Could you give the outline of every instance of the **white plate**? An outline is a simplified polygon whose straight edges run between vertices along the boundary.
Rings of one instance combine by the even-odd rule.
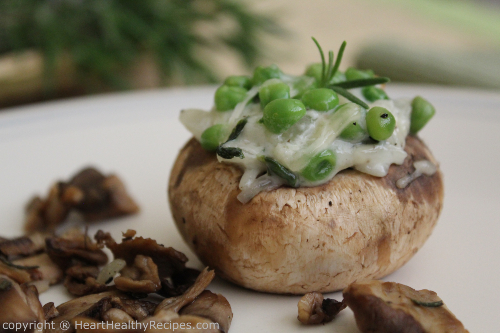
[[[101,228],[111,232],[118,239],[127,228],[137,229],[139,235],[154,238],[187,254],[190,266],[201,268],[201,264],[181,239],[174,225],[167,205],[166,186],[169,172],[178,151],[190,136],[177,119],[180,109],[191,107],[208,109],[212,104],[214,87],[164,90],[102,96],[36,105],[0,112],[0,214],[1,236],[21,235],[24,203],[35,193],[45,195],[51,183],[58,179],[66,179],[85,165],[95,165],[105,173],[117,172],[123,179],[143,210],[136,216],[102,222],[89,227],[91,234]],[[500,95],[487,92],[416,86],[400,86],[392,84],[387,92],[393,97],[422,95],[435,105],[438,114],[420,134],[440,162],[445,178],[445,202],[443,211],[435,231],[423,248],[402,268],[385,279],[418,288],[435,290],[450,308],[471,332],[498,331],[498,318],[500,299],[500,246],[500,220],[498,211],[500,202]],[[296,320],[299,297],[263,294],[246,290],[217,279],[209,288],[226,296],[233,308],[234,316],[231,332],[358,332],[350,310],[343,311],[334,322],[318,327],[304,327]],[[57,286],[40,296],[42,303],[53,301],[58,304],[70,298],[63,286]],[[341,299],[341,293],[332,293],[330,297]]]

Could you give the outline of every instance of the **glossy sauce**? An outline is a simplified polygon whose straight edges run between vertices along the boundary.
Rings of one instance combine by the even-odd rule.
[[[229,160],[217,156],[220,162],[237,164],[244,172],[239,185],[242,192],[239,197],[240,201],[246,202],[261,191],[274,189],[284,184],[284,180],[276,176],[263,175],[267,169],[266,164],[258,157],[265,156],[271,157],[299,176],[299,186],[304,187],[321,185],[327,182],[343,169],[350,168],[378,177],[386,176],[391,164],[402,164],[408,154],[403,150],[410,125],[411,99],[381,100],[371,103],[369,107],[378,106],[386,108],[393,114],[396,120],[396,127],[391,137],[384,141],[376,142],[367,138],[363,142],[351,143],[338,137],[345,127],[355,121],[360,123],[361,127],[366,128],[365,115],[367,111],[355,104],[350,105],[351,110],[344,116],[335,113],[342,105],[349,102],[340,96],[340,106],[332,110],[324,112],[309,110],[303,118],[282,134],[274,134],[267,130],[261,121],[263,113],[259,103],[250,102],[259,91],[254,87],[249,91],[245,100],[237,105],[233,111],[221,112],[214,109],[208,112],[196,109],[182,110],[181,121],[198,140],[205,129],[216,124],[227,124],[232,129],[240,119],[247,118],[247,123],[240,135],[235,139],[221,146],[240,148],[244,155],[243,160],[237,157]],[[301,172],[313,156],[327,148],[336,154],[336,164],[333,171],[325,178],[320,181],[310,181],[301,176]],[[427,165],[419,165],[419,173],[425,173],[431,168]],[[400,186],[405,185],[405,181],[401,179]]]

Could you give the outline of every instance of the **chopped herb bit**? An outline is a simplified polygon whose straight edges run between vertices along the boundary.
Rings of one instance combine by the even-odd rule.
[[[263,117],[259,119],[258,122],[259,124],[263,124],[264,122],[264,121]]]
[[[265,156],[263,159],[267,166],[269,175],[270,174],[274,174],[285,180],[289,186],[294,187],[298,187],[298,177],[294,173],[274,159],[270,157]]]
[[[426,302],[413,299],[411,299],[413,303],[414,303],[421,306],[428,307],[440,307],[444,304],[442,300],[433,302]]]
[[[345,89],[337,86],[330,86],[330,89],[334,90],[336,92],[352,102],[357,104],[366,109],[369,109],[369,106],[364,102],[349,92]]]
[[[24,270],[35,269],[39,268],[39,266],[24,266],[16,265],[11,262],[4,257],[2,256],[0,256],[0,261],[9,266],[13,268],[20,269]]]
[[[0,282],[0,291],[5,291],[9,290],[12,286],[12,284],[9,280],[5,279],[1,279]]]
[[[371,86],[390,82],[390,79],[386,77],[378,77],[376,78],[362,79],[346,81],[336,83],[331,86],[333,86],[340,87],[346,89],[358,88],[367,86]]]
[[[244,118],[239,121],[231,133],[227,141],[226,142],[234,140],[239,136],[244,128],[248,121],[247,118]]]
[[[242,159],[244,158],[244,155],[242,149],[238,148],[229,147],[225,147],[219,146],[216,151],[217,155],[225,159],[231,159],[235,157],[238,157]]]

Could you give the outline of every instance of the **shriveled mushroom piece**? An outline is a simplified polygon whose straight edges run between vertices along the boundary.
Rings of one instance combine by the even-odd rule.
[[[193,285],[200,273],[199,270],[186,267],[184,270],[173,274],[171,277],[167,277],[163,276],[161,280],[162,284],[162,288],[159,292],[162,296],[169,297],[180,295],[186,291],[191,285]]]
[[[59,266],[52,261],[47,253],[43,253],[29,257],[20,259],[11,262],[14,264],[19,266],[28,267],[37,267],[36,269],[40,275],[40,280],[47,280],[50,285],[58,283],[63,279],[63,272]]]
[[[197,279],[193,285],[182,295],[175,297],[164,299],[157,307],[155,311],[155,315],[160,314],[163,312],[171,311],[177,313],[185,306],[189,304],[195,300],[204,290],[208,286],[215,276],[214,271],[209,271],[207,267],[202,271]]]
[[[161,289],[161,283],[158,274],[158,268],[151,258],[143,255],[136,255],[133,265],[127,266],[121,270],[121,276],[116,277],[114,280],[116,288],[123,291],[139,293],[154,293]]]
[[[104,298],[116,296],[120,297],[124,297],[126,296],[118,291],[114,290],[115,291],[109,291],[97,294],[93,294],[71,300],[60,305],[56,307],[56,309],[51,311],[58,313],[58,315],[51,320],[52,325],[50,326],[54,329],[47,329],[44,333],[70,333],[74,332],[74,326],[70,327],[68,330],[64,330],[60,325],[62,321],[69,321],[87,311],[91,308],[96,306]],[[49,308],[50,310],[50,306],[47,306],[47,312]]]
[[[38,321],[40,322],[44,321],[45,317],[44,316],[44,311],[42,306],[39,300],[39,295],[36,287],[32,285],[25,284],[20,286],[26,297],[26,302],[29,307],[36,316]]]
[[[333,299],[325,299],[321,293],[313,292],[304,295],[300,300],[298,304],[298,320],[302,323],[308,325],[318,324],[330,322],[338,313],[346,307],[345,302],[340,302]]]
[[[98,267],[107,263],[108,257],[102,250],[103,245],[95,243],[84,233],[77,229],[73,229],[58,237],[50,237],[46,239],[46,245],[47,253],[51,260],[55,262],[60,268],[64,270],[66,275],[64,283],[70,293],[80,296],[92,293],[102,292],[108,289],[104,283],[100,283],[96,281],[99,271]]]
[[[222,332],[228,332],[233,316],[232,310],[230,305],[226,298],[220,294],[215,294],[207,290],[205,290],[190,304],[182,308],[180,312],[181,316],[192,315],[209,319],[213,322],[219,324],[219,330]]]
[[[44,315],[45,319],[49,321],[59,316],[59,312],[55,306],[53,302],[49,302],[44,305],[43,306]]]
[[[97,241],[106,245],[113,253],[115,258],[125,259],[128,267],[136,266],[136,255],[149,256],[157,267],[159,277],[161,284],[161,289],[155,291],[164,296],[168,297],[180,295],[186,291],[194,282],[199,273],[197,270],[186,268],[185,264],[188,259],[184,254],[170,247],[166,247],[149,238],[135,237],[135,231],[129,230],[124,234],[124,238],[121,243],[116,243],[109,233],[105,233],[99,230],[95,237]]]
[[[108,259],[107,255],[102,250],[102,245],[94,242],[85,234],[76,229],[73,229],[59,237],[50,237],[46,239],[46,244],[47,252],[51,259],[63,269],[66,269],[76,264],[99,265],[103,265],[107,263]]]
[[[95,221],[113,217],[137,213],[139,209],[138,205],[134,201],[127,193],[123,182],[115,175],[104,175],[94,168],[89,167],[82,170],[67,182],[57,182],[50,188],[49,193],[46,199],[35,197],[29,202],[26,208],[25,225],[26,231],[31,232],[37,230],[47,230],[52,231],[65,220],[71,210],[74,210],[80,213],[86,221]]]
[[[392,282],[383,282],[375,280],[373,281],[354,283],[344,290],[344,300],[354,313],[358,328],[364,333],[383,333],[390,332],[413,333],[440,333],[444,332],[463,333],[468,333],[461,322],[452,314],[435,292],[428,290],[415,290],[405,285]]]
[[[70,293],[77,296],[81,296],[90,294],[103,292],[109,289],[105,284],[101,283],[96,280],[99,273],[98,267],[94,266],[86,266],[76,265],[71,267],[66,270],[66,277],[64,281],[64,285]]]
[[[52,318],[53,330],[48,330],[44,333],[51,333],[74,332],[78,325],[74,325],[77,321],[80,324],[85,322],[92,323],[99,323],[106,321],[117,323],[133,321],[140,321],[152,315],[157,305],[158,304],[144,300],[130,299],[127,295],[116,290],[86,296],[71,300],[58,306],[55,310],[51,310],[51,305],[46,306],[46,313],[53,312],[59,313]],[[68,330],[61,330],[59,326],[62,321],[69,321],[72,325]]]
[[[232,311],[230,306],[226,299],[221,295],[215,294],[204,290],[210,283],[213,279],[215,275],[214,271],[209,271],[207,266],[200,274],[195,282],[183,295],[175,297],[164,299],[156,308],[154,316],[145,319],[142,323],[149,327],[145,332],[156,332],[151,327],[160,327],[163,325],[164,330],[178,332],[202,332],[207,333],[211,332],[218,333],[228,331],[232,320]]]
[[[27,233],[30,233],[40,231],[54,231],[58,225],[62,223],[67,217],[70,211],[70,207],[62,202],[61,198],[62,183],[58,182],[50,187],[46,200],[38,196],[33,197],[28,203],[25,208],[25,217],[24,228]]]
[[[80,212],[87,221],[95,221],[118,216],[133,214],[139,212],[139,207],[127,193],[123,182],[115,175],[111,175],[105,176],[94,168],[89,167],[82,170],[70,180],[63,191],[63,198],[64,202],[71,204],[76,210]]]
[[[1,257],[0,258],[0,274],[7,276],[15,281],[20,284],[26,283],[31,281],[40,280],[41,278],[41,273],[38,271],[37,266],[20,266],[13,263]]]
[[[36,232],[28,236],[24,236],[11,239],[4,239],[0,240],[0,253],[10,260],[20,257],[32,256],[33,255],[43,251],[45,247],[45,239],[49,234],[45,234]]]
[[[44,321],[44,311],[38,299],[38,294],[36,288],[32,286],[20,285],[5,275],[0,275],[0,323],[38,323]],[[35,327],[31,327],[32,332]]]
[[[91,318],[100,321],[108,320],[122,322],[126,319],[130,318],[133,320],[142,320],[153,314],[155,308],[157,304],[143,300],[133,300],[128,298],[124,295],[111,295],[103,298],[84,311],[78,314],[77,317]]]
[[[129,299],[121,297],[112,297],[111,299],[112,309],[120,310],[124,312],[129,316],[135,320],[139,321],[144,319],[149,316],[153,315],[155,309],[158,304],[147,301],[135,299]],[[108,310],[108,312],[108,318],[110,315]],[[118,312],[114,311],[115,315]],[[104,316],[102,320],[105,320]]]

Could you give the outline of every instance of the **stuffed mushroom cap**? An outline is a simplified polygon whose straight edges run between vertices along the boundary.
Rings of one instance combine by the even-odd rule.
[[[356,280],[380,278],[398,269],[415,254],[432,232],[442,207],[443,197],[443,180],[439,168],[434,174],[417,177],[403,189],[395,185],[398,180],[414,172],[414,161],[427,160],[436,165],[436,161],[424,143],[417,136],[409,135],[406,140],[405,151],[409,154],[402,165],[392,165],[386,177],[376,177],[351,169],[341,171],[327,183],[319,186],[295,188],[283,187],[259,194],[245,205],[237,200],[242,172],[236,165],[218,162],[215,154],[205,151],[194,137],[181,150],[171,172],[168,189],[170,208],[177,226],[184,239],[204,264],[214,268],[219,276],[243,287],[270,293],[302,294],[313,291],[330,292],[343,289]]]

